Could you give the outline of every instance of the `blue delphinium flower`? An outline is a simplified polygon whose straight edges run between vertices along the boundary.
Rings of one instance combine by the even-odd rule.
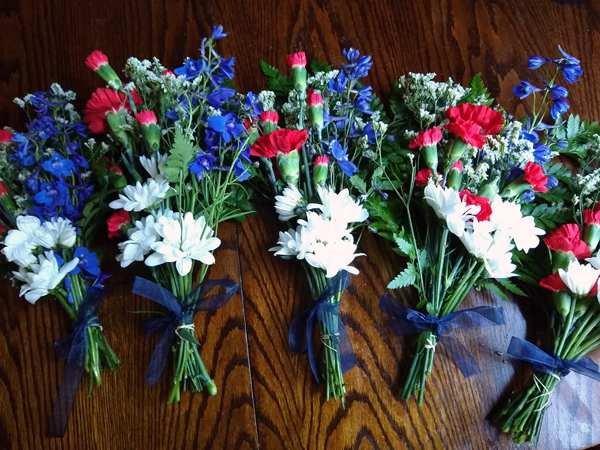
[[[100,273],[99,261],[95,252],[91,252],[85,247],[77,247],[73,254],[73,258],[78,258],[79,262],[77,266],[70,272],[73,275],[78,275],[80,272],[82,270],[93,276],[98,276],[101,272]]]
[[[174,72],[177,76],[185,75],[185,79],[189,81],[194,79],[201,74],[206,71],[206,66],[205,62],[201,59],[195,60],[189,58],[185,61],[185,65],[181,67],[175,69]]]
[[[331,154],[338,163],[341,170],[349,177],[358,172],[358,168],[350,161],[348,160],[347,153],[347,147],[343,148],[337,140],[335,140],[330,143],[330,150]]]
[[[542,144],[534,145],[534,159],[535,163],[539,164],[548,163],[551,159],[551,149],[547,146]]]
[[[198,180],[202,180],[204,177],[204,175],[210,173],[213,168],[215,163],[219,159],[211,154],[200,151],[196,156],[196,158],[189,164],[190,172],[196,176]]]
[[[225,87],[221,87],[207,95],[207,99],[210,105],[215,108],[221,108],[224,102],[235,95],[235,91],[233,89]]]
[[[545,58],[538,56],[533,56],[528,59],[528,67],[530,70],[534,70],[539,68],[540,67],[544,64],[550,61],[546,58]]]
[[[528,203],[534,201],[535,199],[536,194],[535,193],[533,190],[528,189],[522,193],[521,198],[524,203]]]
[[[222,116],[212,116],[208,118],[208,126],[215,131],[221,133],[223,139],[226,143],[230,143],[233,138],[237,138],[244,130],[243,124],[240,124],[238,116],[233,113],[229,113]]]
[[[51,158],[43,163],[42,167],[47,171],[58,177],[62,177],[71,175],[71,172],[74,168],[73,162],[70,160],[64,158],[60,153],[56,152]]]
[[[212,38],[216,40],[222,39],[228,35],[228,33],[224,32],[223,33],[223,28],[222,24],[217,26],[213,27],[211,35]]]
[[[557,178],[553,176],[549,175],[547,177],[548,179],[546,183],[546,187],[550,189],[558,186],[559,182]]]
[[[65,184],[56,182],[50,184],[45,181],[41,183],[40,190],[33,198],[38,204],[50,207],[61,206],[65,205],[66,198],[68,193]]]
[[[543,90],[537,87],[526,81],[521,81],[519,85],[515,86],[513,89],[513,93],[521,99],[528,97],[532,92],[539,92]]]

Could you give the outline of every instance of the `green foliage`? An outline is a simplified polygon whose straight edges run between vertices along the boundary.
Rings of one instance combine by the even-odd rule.
[[[553,138],[559,140],[564,140],[568,141],[568,145],[566,149],[556,149],[560,153],[574,156],[581,163],[582,159],[586,158],[588,152],[585,145],[594,139],[595,136],[600,135],[600,127],[598,122],[592,122],[588,119],[582,121],[578,115],[571,115],[565,120],[560,117],[556,122],[556,127],[553,131]]]
[[[543,229],[547,232],[558,227],[563,224],[572,220],[572,215],[570,210],[561,210],[556,206],[544,203],[544,204],[529,203],[522,205],[522,211],[524,216],[533,216],[536,222],[536,226]]]
[[[293,89],[293,83],[287,76],[282,73],[276,68],[270,65],[264,61],[260,59],[260,66],[267,79],[267,88],[275,93],[277,97],[282,97],[287,98],[289,91]]]
[[[467,93],[458,103],[466,103],[473,102],[477,99],[481,100],[481,98],[485,99],[482,103],[489,106],[494,102],[484,84],[480,73],[477,73],[472,79],[469,89]]]
[[[179,128],[177,128],[172,148],[169,151],[169,156],[163,170],[170,182],[176,182],[180,180],[181,173],[184,174],[182,178],[183,179],[189,170],[188,164],[192,161],[196,153],[196,149],[189,139],[185,137]]]
[[[506,279],[497,279],[496,281],[503,287],[510,292],[517,295],[522,296],[527,296],[527,294],[508,278],[504,278]]]
[[[315,58],[310,62],[310,67],[312,74],[316,74],[318,72],[325,72],[325,73],[329,72],[334,68],[330,65],[329,65],[325,62],[318,59],[319,58]]]
[[[387,285],[388,289],[397,289],[412,285],[416,281],[417,275],[417,271],[412,263],[408,263],[406,268]]]
[[[350,182],[354,188],[358,191],[363,195],[367,193],[367,187],[366,183],[363,178],[361,178],[357,173],[350,178]]]
[[[476,283],[476,287],[486,289],[495,293],[500,296],[504,299],[506,300],[510,300],[509,298],[497,284],[490,280],[480,280]]]

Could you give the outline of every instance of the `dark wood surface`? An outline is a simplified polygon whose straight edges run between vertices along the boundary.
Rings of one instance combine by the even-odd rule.
[[[531,368],[502,356],[511,335],[537,338],[546,328],[540,309],[526,298],[507,303],[482,292],[472,292],[465,306],[487,304],[504,305],[510,322],[504,327],[460,333],[484,373],[466,381],[443,349],[439,350],[422,408],[398,399],[403,373],[415,340],[394,338],[376,304],[389,280],[403,268],[403,263],[382,240],[366,234],[360,244],[367,256],[355,261],[360,271],[343,297],[341,309],[357,356],[357,367],[347,374],[347,409],[324,399],[322,387],[314,383],[306,357],[289,353],[286,331],[293,316],[309,305],[308,288],[298,263],[274,258],[267,250],[276,241],[278,222],[270,208],[264,207],[245,224],[226,224],[218,230],[223,243],[210,277],[229,277],[240,282],[242,290],[220,311],[196,315],[196,328],[204,360],[218,385],[217,397],[186,393],[179,404],[166,405],[168,376],[153,389],[142,380],[157,338],[143,335],[143,317],[128,312],[154,309],[154,304],[130,293],[134,275],[148,273],[138,264],[124,270],[113,262],[116,243],[98,239],[106,255],[105,266],[113,275],[107,284],[111,292],[99,311],[108,338],[123,361],[117,372],[103,374],[103,385],[87,398],[87,380],[82,381],[66,437],[52,441],[44,437],[65,364],[54,356],[53,341],[69,332],[69,320],[55,301],[29,305],[5,282],[0,287],[0,449],[256,449],[405,449],[504,449],[529,447],[515,446],[484,419],[496,405],[526,381]],[[598,3],[569,4],[547,0],[459,0],[431,1],[363,0],[282,1],[106,0],[91,3],[72,0],[1,0],[0,9],[0,124],[20,128],[23,118],[12,99],[32,91],[46,89],[53,80],[79,93],[79,110],[100,82],[82,63],[93,49],[105,51],[116,70],[122,67],[128,56],[161,58],[167,66],[177,67],[186,55],[194,57],[201,39],[218,23],[231,35],[220,43],[221,54],[236,57],[237,87],[257,92],[266,86],[258,67],[259,57],[283,69],[287,53],[299,50],[337,64],[342,61],[341,48],[352,46],[373,57],[374,65],[369,80],[377,93],[386,98],[396,77],[407,72],[433,72],[465,83],[479,71],[494,96],[509,110],[521,115],[526,111],[510,91],[521,78],[534,81],[525,64],[530,54],[555,55],[558,42],[583,61],[583,81],[569,88],[573,111],[592,118],[600,118],[600,67],[600,15]],[[548,412],[538,449],[578,449],[600,442],[600,384],[573,374],[561,382]],[[600,361],[600,351],[591,356]]]

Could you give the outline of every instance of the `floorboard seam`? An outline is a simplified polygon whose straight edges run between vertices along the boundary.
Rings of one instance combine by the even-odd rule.
[[[244,324],[244,332],[246,345],[248,365],[252,403],[254,418],[256,441],[256,446],[258,450],[260,448],[260,444],[258,431],[257,412],[254,391],[252,372],[249,347],[248,330],[248,326],[246,314],[244,293],[241,261],[239,241],[239,224],[235,223],[236,237],[236,242],[238,258],[239,283],[240,289],[240,295],[242,302],[242,308]]]

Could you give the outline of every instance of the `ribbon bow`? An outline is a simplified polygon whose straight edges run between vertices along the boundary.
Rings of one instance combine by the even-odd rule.
[[[339,352],[341,368],[344,374],[355,366],[355,357],[349,337],[344,324],[339,315],[339,302],[332,303],[328,301],[338,293],[344,291],[350,284],[348,272],[343,270],[328,281],[319,297],[310,309],[304,311],[295,316],[290,326],[289,335],[289,346],[294,353],[301,354],[308,353],[311,369],[316,380],[320,383],[313,347],[313,331],[316,324],[315,318],[322,322]],[[334,323],[329,324],[326,320],[327,314],[333,316]]]
[[[564,377],[570,373],[570,371],[576,372],[600,382],[600,374],[598,365],[593,362],[590,358],[585,357],[575,360],[566,360],[554,355],[548,354],[533,344],[523,339],[513,336],[506,353],[518,359],[532,363],[535,372],[552,375],[558,372]]]
[[[155,283],[136,276],[132,292],[157,303],[167,308],[172,313],[165,317],[155,317],[147,319],[145,326],[147,335],[163,332],[155,348],[149,364],[145,379],[150,385],[156,385],[161,377],[174,338],[180,325],[192,325],[194,316],[198,311],[205,311],[216,310],[223,306],[234,296],[238,289],[238,284],[228,279],[206,280],[196,286],[181,303],[177,299],[171,292]],[[212,289],[219,286],[224,289],[225,293],[206,296]]]
[[[432,331],[451,356],[465,377],[468,378],[481,372],[472,355],[453,333],[453,329],[466,329],[490,327],[505,324],[504,310],[500,307],[483,306],[454,312],[441,318],[406,308],[393,297],[387,293],[382,296],[379,306],[382,311],[393,317],[390,326],[395,335],[409,335],[424,331]]]
[[[83,374],[89,347],[89,340],[88,327],[101,327],[100,322],[97,316],[97,311],[106,294],[101,288],[90,288],[79,308],[78,320],[74,325],[74,329],[70,334],[55,341],[54,346],[59,358],[67,360],[63,376],[47,433],[47,437],[62,437],[65,433],[81,378]]]

